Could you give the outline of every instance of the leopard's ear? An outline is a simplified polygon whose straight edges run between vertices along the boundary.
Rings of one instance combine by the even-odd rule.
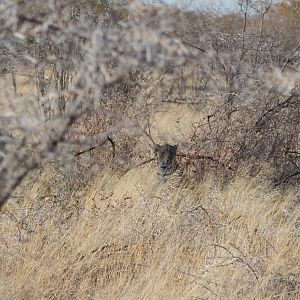
[[[155,144],[154,149],[155,153],[156,152],[160,151],[161,147],[161,145],[157,144]]]

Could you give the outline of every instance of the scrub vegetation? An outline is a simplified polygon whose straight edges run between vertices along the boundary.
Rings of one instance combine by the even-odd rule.
[[[159,4],[143,4],[139,1],[20,1],[2,0],[0,4],[0,274],[0,299],[300,299],[300,221],[299,217],[300,143],[300,2],[296,0],[276,2],[269,0],[238,0],[240,12],[221,14],[211,11],[187,11]],[[162,155],[161,149],[173,149],[172,157]],[[166,165],[163,159],[172,162],[172,168]],[[178,177],[171,174],[176,169],[180,170]],[[161,172],[164,180],[157,178]]]

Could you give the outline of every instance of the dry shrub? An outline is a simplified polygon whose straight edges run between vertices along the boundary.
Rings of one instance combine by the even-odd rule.
[[[157,80],[149,83],[155,90],[154,95],[147,94],[157,102],[151,103],[155,110],[159,110],[167,103],[177,104],[183,107],[189,106],[191,111],[197,111],[199,115],[198,120],[187,117],[192,125],[185,137],[177,138],[182,155],[186,153],[186,158],[193,163],[196,178],[203,178],[203,174],[209,170],[226,177],[237,171],[240,165],[246,162],[253,164],[253,175],[266,163],[274,170],[274,180],[276,184],[295,182],[299,179],[299,119],[299,44],[297,38],[288,41],[286,37],[277,34],[275,27],[276,4],[271,18],[267,18],[271,7],[271,1],[260,1],[256,7],[254,2],[240,1],[244,5],[250,5],[249,9],[256,14],[246,13],[245,19],[241,16],[237,23],[238,14],[225,16],[211,15],[210,23],[195,13],[177,14],[176,23],[169,33],[181,39],[194,54],[181,66],[173,69],[171,63],[168,70],[172,70],[170,74],[166,72]],[[190,27],[194,29],[190,35],[184,30]],[[223,24],[224,17],[229,19]],[[300,27],[294,24],[296,31]],[[291,30],[286,26],[286,31]],[[178,133],[181,129],[175,129]],[[166,138],[170,141],[171,137]]]
[[[274,34],[272,23],[260,10],[255,15],[233,16],[236,24],[217,15],[182,11],[161,6],[143,5],[133,0],[120,15],[116,13],[117,6],[98,14],[91,1],[81,6],[73,1],[48,1],[36,6],[34,13],[26,2],[0,2],[1,37],[4,56],[0,61],[1,79],[0,177],[1,235],[0,293],[3,299],[46,299],[182,298],[299,299],[299,192],[296,185],[275,190],[273,182],[284,183],[299,179],[299,48],[295,42]],[[151,164],[154,159],[151,147],[155,142],[179,144],[178,159],[188,178],[167,180],[166,184],[158,184]],[[34,78],[36,87],[29,93],[19,95],[16,74],[22,67],[29,70],[28,78]],[[11,87],[6,83],[11,74]]]
[[[31,171],[52,160],[65,164],[77,165],[83,173],[90,169],[93,174],[98,170],[112,164],[118,170],[126,170],[136,163],[141,163],[151,158],[151,147],[158,140],[180,144],[181,155],[193,163],[194,177],[201,180],[208,169],[226,178],[237,171],[240,164],[250,160],[258,170],[261,162],[267,162],[275,170],[274,179],[278,184],[299,178],[299,46],[296,42],[284,39],[273,30],[274,18],[268,18],[270,1],[263,1],[256,7],[254,2],[243,1],[241,17],[235,15],[221,16],[211,13],[187,12],[163,6],[145,5],[135,0],[126,5],[106,3],[107,9],[101,9],[93,2],[78,3],[74,1],[63,2],[52,0],[45,3],[38,1],[33,10],[27,2],[1,2],[2,45],[3,51],[1,78],[1,105],[9,109],[1,112],[1,126],[15,137],[15,142],[9,153],[2,150],[0,172],[1,183],[0,198],[1,206],[7,201],[17,187]],[[199,113],[198,120],[192,120],[188,134],[179,134],[182,130],[179,124],[170,130],[174,136],[162,136],[154,120],[166,103],[188,106],[191,111]],[[28,69],[28,78],[35,81],[35,91],[18,96],[20,88],[16,79],[19,69]],[[244,5],[250,4],[252,12],[244,12]],[[7,86],[7,77],[12,74],[11,87]],[[0,135],[0,140],[7,140],[7,136]],[[156,136],[152,136],[152,130],[156,128]],[[191,119],[186,115],[185,124]],[[274,10],[272,16],[281,13]],[[94,150],[90,156],[88,149]],[[84,156],[76,155],[83,152]]]

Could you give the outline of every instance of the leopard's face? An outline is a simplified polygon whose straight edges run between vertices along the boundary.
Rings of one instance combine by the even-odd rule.
[[[154,149],[157,155],[157,157],[159,165],[159,170],[158,175],[161,176],[169,175],[174,172],[177,168],[176,156],[177,150],[177,145],[173,145],[167,144],[162,145],[156,144]]]

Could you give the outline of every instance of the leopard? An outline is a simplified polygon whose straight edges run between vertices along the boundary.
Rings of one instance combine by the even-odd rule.
[[[165,181],[165,179],[174,173],[178,172],[179,168],[179,166],[176,160],[176,157],[178,145],[164,144],[162,145],[156,144],[154,148],[154,150],[157,156],[158,166],[159,164],[157,175],[159,180],[161,181]]]

